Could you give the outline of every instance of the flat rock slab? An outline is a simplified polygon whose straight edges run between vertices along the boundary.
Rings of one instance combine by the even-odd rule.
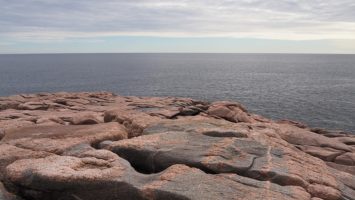
[[[130,161],[131,165],[144,172],[149,173],[154,173],[162,171],[175,164],[183,164],[201,169],[209,173],[245,173],[252,165],[255,158],[263,156],[267,153],[267,147],[252,140],[243,140],[227,137],[213,137],[197,134],[182,132],[170,132],[157,134],[142,136],[126,140],[122,140],[108,144],[105,148]]]
[[[94,146],[102,140],[115,140],[126,139],[128,136],[127,132],[123,126],[117,123],[104,123],[106,124],[84,125],[76,125],[78,126],[71,125],[33,126],[25,127],[9,130],[6,132],[6,136],[2,140],[2,142],[13,145],[20,148],[29,149],[35,151],[43,151],[57,154],[61,154],[67,150],[77,145],[84,144],[89,144]]]
[[[158,199],[162,200],[167,199],[231,199],[263,199],[267,198],[286,199],[310,199],[310,195],[300,187],[288,186],[284,187],[268,182],[261,182],[231,174],[211,175],[195,168],[191,168],[184,165],[174,165],[160,173],[148,175],[144,175],[134,171],[125,160],[118,158],[109,161],[90,157],[81,158],[65,156],[50,156],[46,158],[34,160],[25,159],[14,163],[7,167],[7,172],[12,182],[18,185],[18,189],[21,193],[28,194],[28,197],[38,199],[85,199],[89,200],[100,199],[112,200],[117,199]]]
[[[327,169],[325,163],[319,163],[316,158],[313,164],[311,161],[301,163],[307,161],[307,157],[302,160],[301,158],[287,155],[283,150],[261,144],[253,140],[246,138],[220,137],[212,137],[197,133],[177,132],[166,132],[141,136],[127,140],[122,140],[103,145],[105,149],[109,150],[128,160],[137,171],[150,174],[160,172],[171,166],[178,164],[182,164],[202,170],[207,173],[211,174],[232,173],[262,181],[270,181],[277,184],[285,186],[298,186],[303,188],[308,191],[311,195],[317,196],[321,192],[313,190],[314,184],[324,184],[330,187],[322,192],[333,191],[336,198],[341,196],[339,190],[337,181]],[[316,170],[311,169],[316,166],[323,168]],[[303,152],[294,151],[295,154]],[[317,188],[317,190],[322,190],[322,188]]]

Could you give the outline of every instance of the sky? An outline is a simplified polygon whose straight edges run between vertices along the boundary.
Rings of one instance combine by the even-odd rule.
[[[349,0],[59,0],[0,0],[0,53],[6,54],[10,53],[103,53],[126,52],[191,52],[214,53],[355,53],[355,0]]]

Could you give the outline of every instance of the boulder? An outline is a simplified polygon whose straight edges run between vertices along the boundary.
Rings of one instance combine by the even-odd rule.
[[[49,108],[49,105],[46,104],[42,102],[28,102],[18,105],[18,109],[23,110],[45,110]]]
[[[97,124],[101,123],[97,116],[95,116],[91,114],[87,114],[85,115],[77,115],[75,116],[71,119],[70,120],[71,124],[76,125],[84,125]]]
[[[247,113],[246,109],[239,104],[232,103],[228,102],[216,102],[209,107],[207,111],[208,114],[214,116],[233,122],[246,122],[250,123],[256,121]]]

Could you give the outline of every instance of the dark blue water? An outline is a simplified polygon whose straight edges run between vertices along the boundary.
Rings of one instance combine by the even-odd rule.
[[[314,127],[321,127],[355,132],[355,55],[301,55],[279,54],[58,54],[54,55],[0,55],[0,96],[24,93],[67,91],[93,91],[102,90],[111,91],[123,95],[150,96],[179,96],[211,101],[218,100],[227,100],[239,101],[248,107],[251,111],[276,119],[286,118],[304,122]]]

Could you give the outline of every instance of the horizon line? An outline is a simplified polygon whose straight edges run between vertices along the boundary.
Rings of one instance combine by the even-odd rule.
[[[355,53],[307,53],[309,52],[303,53],[296,53],[289,52],[291,53],[277,52],[249,52],[251,53],[245,52],[67,52],[51,52],[47,53],[0,53],[0,55],[46,55],[67,54],[278,54],[299,55],[355,55]]]

